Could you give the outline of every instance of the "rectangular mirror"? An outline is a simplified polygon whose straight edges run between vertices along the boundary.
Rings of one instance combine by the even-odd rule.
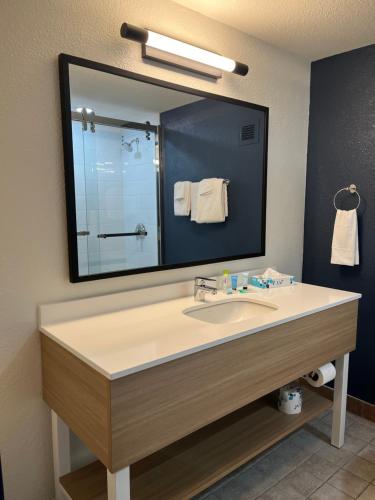
[[[62,54],[59,58],[63,127],[70,269],[70,280],[74,282],[265,255],[265,227],[268,108],[253,104],[172,84],[97,63]]]

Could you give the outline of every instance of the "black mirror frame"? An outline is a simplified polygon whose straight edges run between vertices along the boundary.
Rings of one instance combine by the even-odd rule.
[[[63,141],[65,178],[67,225],[69,262],[69,274],[70,282],[74,283],[145,273],[196,266],[227,261],[265,256],[266,224],[267,171],[268,136],[269,108],[248,102],[179,85],[139,74],[93,61],[65,54],[59,54],[59,71],[61,106]],[[69,78],[69,64],[72,64],[162,87],[195,95],[205,98],[214,99],[259,110],[265,112],[264,129],[263,185],[261,251],[258,253],[244,254],[178,264],[153,266],[127,270],[80,276],[78,264],[77,231],[73,149],[71,119],[70,85]]]

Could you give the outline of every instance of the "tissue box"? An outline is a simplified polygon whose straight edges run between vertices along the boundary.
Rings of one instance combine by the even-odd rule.
[[[273,278],[264,278],[260,275],[255,275],[257,276],[252,276],[250,280],[250,284],[257,287],[265,289],[266,288],[272,288],[289,286],[295,284],[295,277],[288,275],[282,275],[281,277]]]

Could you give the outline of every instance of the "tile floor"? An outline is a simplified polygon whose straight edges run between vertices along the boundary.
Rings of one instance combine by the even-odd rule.
[[[354,498],[362,500],[375,500],[375,423],[369,421],[349,413],[347,417],[346,438],[344,447],[340,449],[333,448],[329,443],[332,415],[330,410],[309,423],[255,459],[214,485],[194,500],[305,500],[350,500]]]

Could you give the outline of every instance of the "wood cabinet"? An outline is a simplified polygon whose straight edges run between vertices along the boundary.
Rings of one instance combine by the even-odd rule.
[[[321,365],[354,350],[356,342],[357,301],[353,301],[276,326],[161,365],[114,380],[109,380],[49,338],[42,335],[43,393],[45,401],[80,438],[96,456],[100,462],[63,477],[62,483],[73,499],[84,498],[73,492],[92,477],[99,490],[106,487],[106,469],[113,473],[130,466],[131,499],[188,499],[329,407],[331,402],[307,389],[303,411],[299,416],[287,416],[279,413],[266,395]]]

